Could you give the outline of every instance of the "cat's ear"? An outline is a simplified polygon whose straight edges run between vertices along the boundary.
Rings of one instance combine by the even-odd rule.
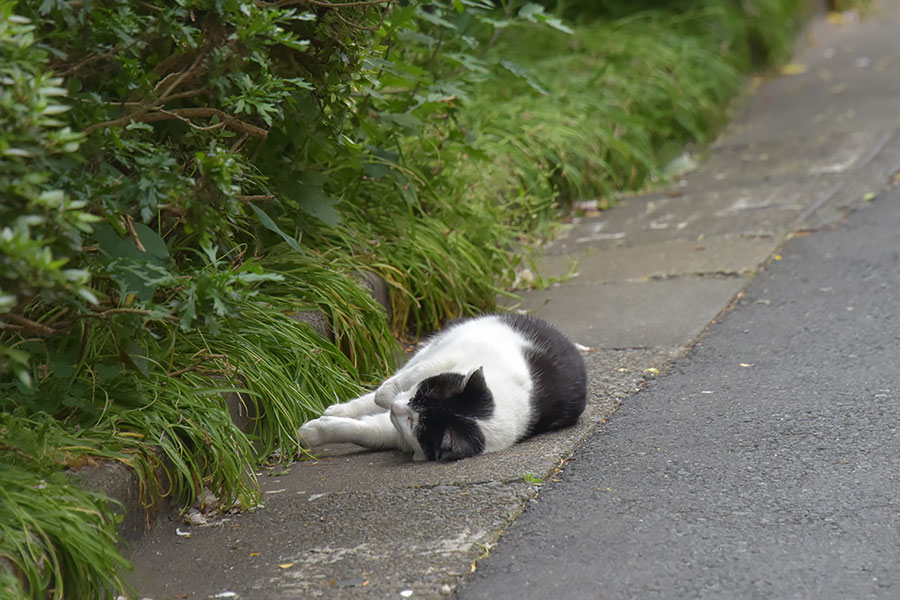
[[[483,366],[479,366],[479,367],[469,372],[464,379],[462,386],[463,390],[471,392],[481,390],[486,388],[486,384],[483,371]]]
[[[445,430],[440,449],[435,460],[452,461],[470,457],[479,454],[483,449],[484,443],[466,427],[458,428],[450,426]]]

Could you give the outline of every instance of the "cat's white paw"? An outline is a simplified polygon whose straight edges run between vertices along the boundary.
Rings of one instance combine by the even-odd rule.
[[[327,434],[329,429],[332,425],[334,419],[339,419],[342,417],[328,416],[323,416],[316,419],[309,421],[300,427],[298,431],[300,442],[304,447],[310,448],[322,445],[327,442]]]
[[[341,404],[334,404],[327,407],[323,412],[323,416],[356,417],[352,408],[345,403]]]
[[[378,388],[375,393],[374,401],[376,405],[384,409],[389,409],[398,393],[396,386],[392,382],[387,381]]]

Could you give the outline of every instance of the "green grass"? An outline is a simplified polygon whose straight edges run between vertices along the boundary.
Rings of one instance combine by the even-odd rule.
[[[502,43],[523,48],[519,61],[547,93],[537,93],[525,82],[510,75],[501,85],[485,86],[466,112],[474,130],[482,133],[477,145],[495,160],[494,176],[505,180],[511,173],[525,187],[552,186],[562,202],[585,198],[610,197],[619,192],[640,189],[660,176],[661,169],[686,143],[705,144],[726,120],[728,104],[741,87],[741,73],[709,42],[681,31],[676,17],[648,13],[613,22],[601,22],[579,28],[572,37],[537,29],[513,31]]]
[[[322,339],[308,324],[291,318],[276,308],[261,303],[247,307],[234,327],[212,336],[194,332],[186,336],[179,352],[211,355],[218,352],[227,356],[227,365],[224,359],[217,359],[224,374],[229,374],[235,383],[246,390],[244,397],[253,418],[248,435],[257,443],[253,456],[265,458],[277,449],[282,457],[289,458],[297,453],[296,431],[302,423],[321,414],[328,404],[357,397],[360,392],[356,370],[348,358],[335,346]],[[236,456],[241,461],[251,460],[250,452]]]
[[[16,566],[16,575],[4,568],[0,570],[0,598],[19,599],[28,597],[57,599],[94,598],[106,592],[110,594],[124,587],[120,572],[129,566],[116,549],[116,523],[107,507],[108,501],[102,495],[86,491],[68,481],[64,475],[58,472],[45,478],[27,470],[0,463],[0,557]]]
[[[103,495],[87,491],[74,484],[60,469],[65,464],[73,467],[85,464],[85,455],[93,462],[99,459],[120,461],[141,470],[140,461],[109,435],[100,431],[70,430],[47,415],[24,416],[20,414],[0,413],[0,517],[0,598],[82,598],[102,596],[123,589],[120,572],[131,567],[116,550],[116,524],[119,519],[110,509],[109,502]]]

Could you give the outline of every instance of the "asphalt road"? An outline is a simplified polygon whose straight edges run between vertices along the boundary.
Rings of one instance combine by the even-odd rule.
[[[770,266],[755,278],[735,307],[711,326],[689,354],[623,404],[574,455],[557,483],[549,483],[458,593],[460,599],[633,598],[900,598],[900,362],[900,192],[895,188],[884,192],[836,228],[790,239]]]

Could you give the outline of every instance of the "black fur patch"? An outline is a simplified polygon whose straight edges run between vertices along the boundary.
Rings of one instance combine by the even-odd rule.
[[[419,416],[415,434],[428,460],[456,460],[480,454],[485,448],[485,439],[476,420],[489,418],[494,412],[493,396],[487,387],[482,370],[478,369],[468,377],[460,374],[444,373],[428,378],[421,382],[414,397],[408,404]]]
[[[537,318],[527,315],[505,313],[498,316],[521,335],[532,342],[533,347],[524,353],[534,385],[530,400],[533,417],[527,436],[574,425],[585,408],[587,393],[587,380],[586,369],[582,355],[571,341],[555,327]]]

